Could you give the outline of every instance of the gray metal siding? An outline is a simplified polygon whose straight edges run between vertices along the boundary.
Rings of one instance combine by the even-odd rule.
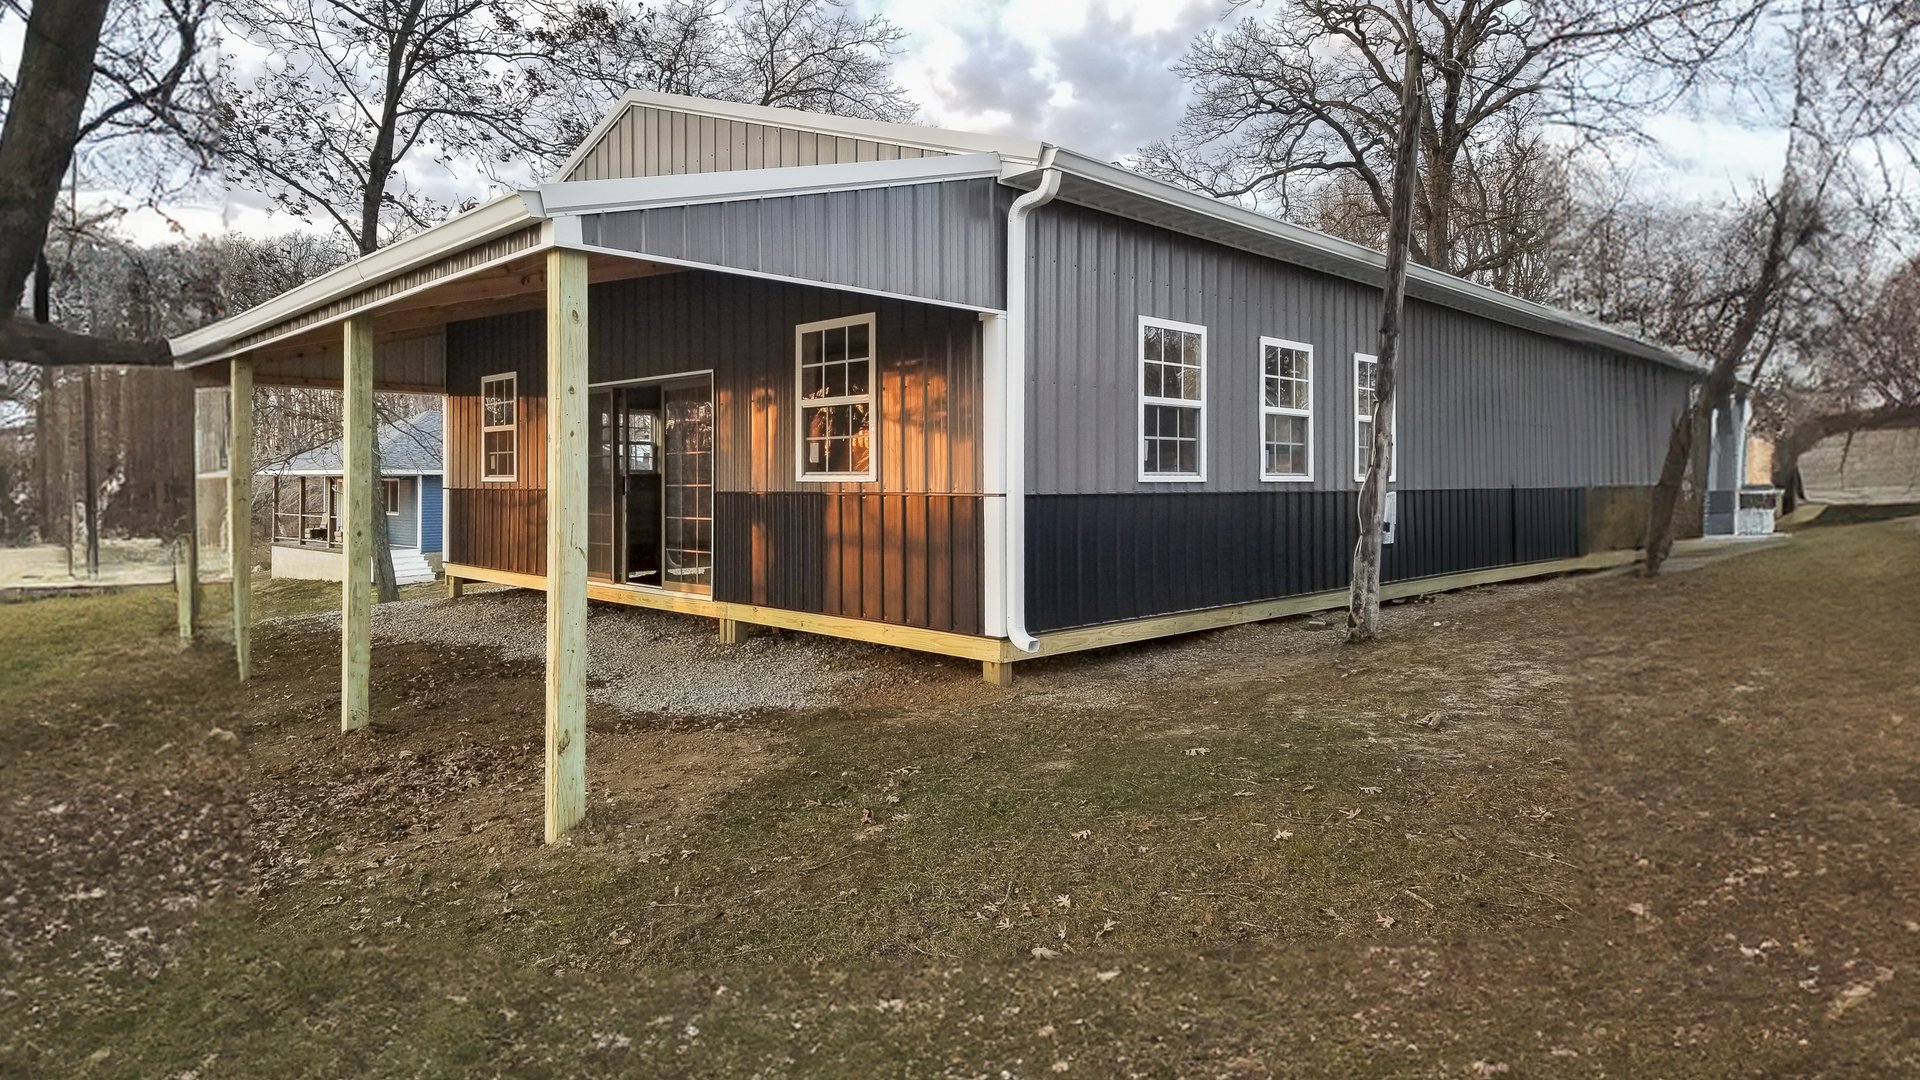
[[[388,542],[391,547],[412,549],[418,547],[418,477],[397,477],[399,485],[399,514],[383,517],[387,524]]]
[[[617,250],[988,309],[1004,308],[1005,209],[1013,194],[989,178],[962,180],[585,215],[580,219],[586,244]]]
[[[788,128],[703,116],[667,109],[637,105],[629,107],[564,179],[569,181],[636,177],[940,156],[939,152],[882,141],[841,138]]]
[[[1379,293],[1361,285],[1062,201],[1034,212],[1029,343],[1029,482],[1035,494],[1349,489],[1354,488],[1353,353],[1375,351]],[[1548,488],[1623,486],[1653,483],[1674,416],[1684,407],[1691,376],[1678,370],[1487,321],[1425,302],[1408,302],[1397,411],[1399,489]],[[1206,482],[1139,482],[1137,321],[1141,314],[1207,326]],[[1264,335],[1314,344],[1312,483],[1266,483],[1259,480],[1258,339]]]

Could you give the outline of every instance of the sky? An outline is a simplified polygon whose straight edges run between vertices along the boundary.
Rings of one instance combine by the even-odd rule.
[[[1140,145],[1171,133],[1184,110],[1184,86],[1172,69],[1195,35],[1239,16],[1221,0],[863,0],[907,31],[894,76],[921,107],[923,120],[938,126],[1043,139],[1111,160],[1123,160]],[[1623,161],[1637,181],[1684,197],[1718,200],[1777,167],[1783,137],[1776,131],[1752,130],[1732,122],[1674,113],[1652,118],[1645,129],[1653,145],[1628,151]],[[200,201],[169,207],[169,217],[143,211],[126,224],[136,238],[153,242],[177,236],[176,225],[195,235],[235,229],[263,235],[307,226],[273,210],[259,197],[220,198],[212,194]],[[441,171],[413,178],[447,201],[490,194],[485,183]],[[0,39],[0,63],[15,63],[18,41]]]

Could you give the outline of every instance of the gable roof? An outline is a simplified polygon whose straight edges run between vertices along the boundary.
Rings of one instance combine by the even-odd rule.
[[[442,416],[440,410],[434,409],[407,418],[382,423],[377,430],[377,440],[383,476],[402,475],[440,475],[442,471]],[[337,475],[343,472],[344,440],[336,440],[296,455],[274,472],[286,475]]]
[[[502,197],[315,280],[255,309],[172,340],[181,367],[227,356],[262,328],[431,263],[466,246],[535,224],[577,222],[580,215],[635,205],[693,204],[792,192],[802,170],[836,171],[834,185],[847,188],[934,181],[954,169],[972,169],[974,162],[997,162],[1001,183],[1031,190],[1048,167],[1064,175],[1058,198],[1376,287],[1384,278],[1384,256],[1377,251],[1050,144],[1029,140],[632,90],[610,109],[556,175],[567,178],[613,133],[631,109],[661,110],[696,118],[758,125],[837,139],[884,143],[962,159],[944,166],[899,160],[734,169],[613,179],[563,180]],[[1590,344],[1698,374],[1707,366],[1692,356],[1582,315],[1515,297],[1431,268],[1409,266],[1408,296],[1556,338]]]

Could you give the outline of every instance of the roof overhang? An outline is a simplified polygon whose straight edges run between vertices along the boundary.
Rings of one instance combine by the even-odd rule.
[[[1057,147],[1048,160],[1062,174],[1061,199],[1380,288],[1384,284],[1386,259],[1382,253],[1230,203],[1163,182]],[[1408,267],[1407,295],[1551,337],[1589,344],[1697,374],[1707,369],[1702,361],[1577,314],[1518,298],[1425,266]],[[1003,171],[1003,182],[1028,190],[1038,185],[1041,169],[1015,164]]]
[[[547,183],[534,192],[539,210],[550,217],[813,194],[831,191],[881,188],[1001,176],[1005,161],[995,152],[922,158],[631,178]]]
[[[513,233],[546,220],[530,193],[514,192],[456,216],[404,240],[353,261],[244,312],[170,339],[176,368],[190,368],[220,358],[223,350],[244,338],[350,296],[373,285],[420,268],[467,249]]]

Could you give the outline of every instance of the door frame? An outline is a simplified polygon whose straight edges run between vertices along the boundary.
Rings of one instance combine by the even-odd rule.
[[[588,383],[589,397],[599,391],[638,386],[687,382],[705,378],[708,390],[708,396],[713,405],[715,418],[715,486],[717,491],[718,462],[720,442],[718,435],[720,429],[715,368],[704,368],[662,375],[594,381]],[[705,594],[690,589],[675,589],[664,586],[594,579],[590,583],[596,588],[610,588],[650,594],[710,599],[717,591],[718,561],[715,557],[712,571],[715,579]],[[717,527],[714,540],[717,548]],[[717,518],[717,499],[715,510]]]

